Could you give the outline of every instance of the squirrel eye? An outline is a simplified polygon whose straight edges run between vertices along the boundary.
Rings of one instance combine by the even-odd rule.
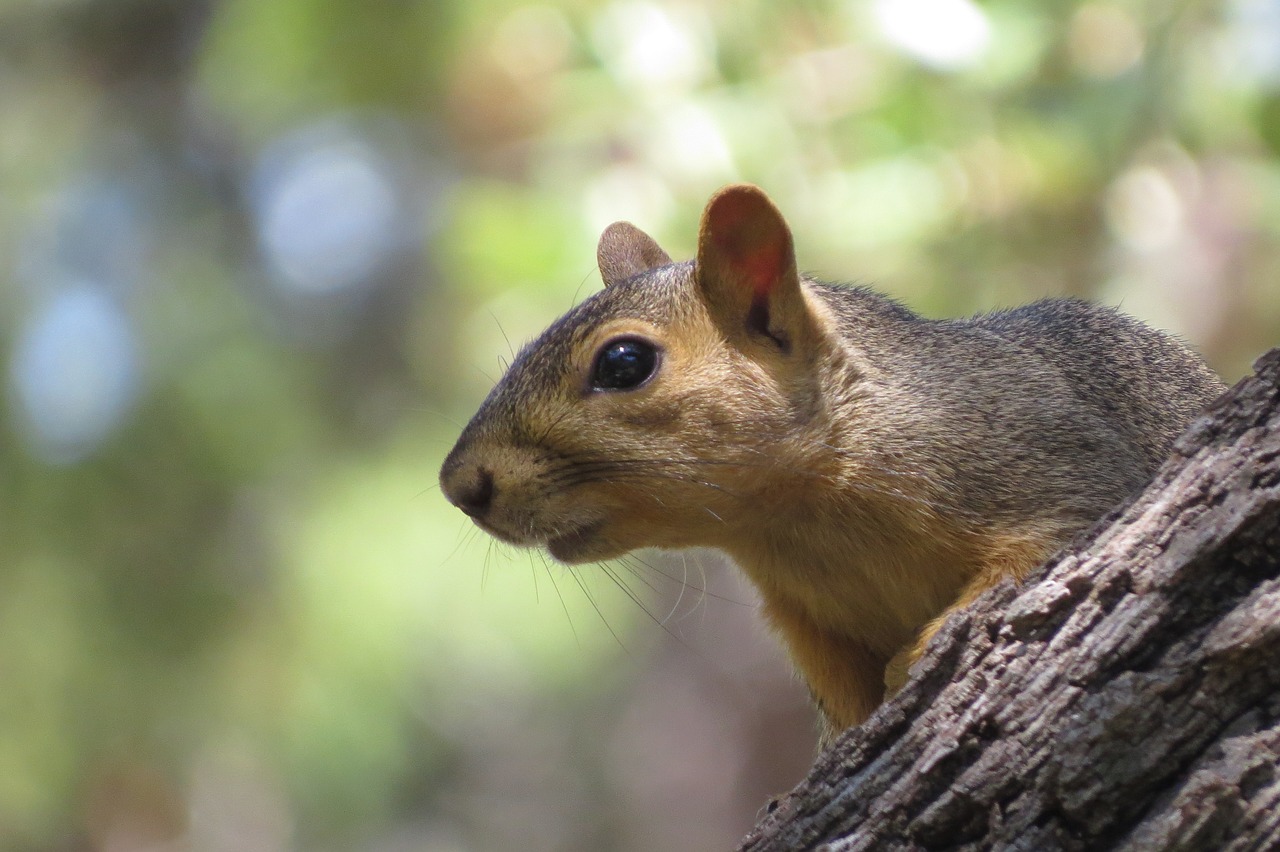
[[[591,385],[594,390],[630,390],[640,387],[655,373],[658,365],[658,350],[653,344],[642,340],[626,338],[611,341],[599,350],[592,372]]]

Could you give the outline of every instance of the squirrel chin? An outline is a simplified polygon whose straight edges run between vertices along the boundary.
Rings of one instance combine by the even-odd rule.
[[[601,561],[622,555],[625,551],[619,549],[608,541],[599,537],[598,533],[603,525],[603,521],[594,521],[548,540],[545,546],[550,555],[558,561],[565,564],[577,564]]]

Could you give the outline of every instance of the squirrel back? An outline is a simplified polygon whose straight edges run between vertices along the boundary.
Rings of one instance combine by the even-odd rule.
[[[815,284],[814,288],[839,317],[840,332],[877,366],[888,388],[880,416],[910,427],[908,434],[883,438],[905,458],[932,457],[932,470],[954,470],[953,489],[966,495],[957,508],[989,522],[1023,518],[1035,502],[1040,512],[1060,516],[1077,527],[1089,523],[1151,477],[1189,421],[1223,390],[1223,385],[1199,356],[1175,339],[1111,308],[1073,299],[1048,299],[967,319],[925,320],[874,291]]]
[[[859,722],[897,685],[941,619],[1004,577],[1020,577],[1150,477],[1188,421],[1223,389],[1201,359],[1175,339],[1108,308],[1071,300],[1051,300],[962,320],[928,320],[870,289],[828,285],[798,275],[791,236],[780,213],[756,187],[736,185],[714,196],[704,212],[696,261],[675,264],[649,237],[625,222],[609,226],[597,254],[606,287],[569,312],[520,353],[462,434],[440,472],[443,493],[484,529],[512,544],[543,547],[564,563],[598,562],[641,547],[711,546],[727,552],[760,590],[765,616],[780,633],[832,731]]]

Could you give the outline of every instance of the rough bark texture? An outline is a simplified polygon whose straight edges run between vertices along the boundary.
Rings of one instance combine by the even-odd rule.
[[[1257,361],[1256,375],[1242,381],[1193,424],[1147,490],[1095,526],[1023,585],[1000,585],[945,625],[901,694],[819,757],[808,779],[776,805],[742,844],[749,851],[810,849],[1225,850],[1280,849],[1280,353],[1278,348]]]

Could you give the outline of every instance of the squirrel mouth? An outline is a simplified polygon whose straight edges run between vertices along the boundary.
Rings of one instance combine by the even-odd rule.
[[[557,534],[540,543],[538,534],[516,535],[505,529],[479,518],[472,518],[475,524],[499,540],[520,547],[536,547],[541,543],[555,560],[568,564],[593,561],[608,557],[601,555],[591,555],[590,550],[599,548],[598,532],[604,524],[603,520],[591,521]]]
[[[547,551],[557,560],[566,563],[572,563],[592,560],[584,551],[588,550],[604,522],[595,521],[549,539],[546,544]]]
[[[506,530],[492,524],[480,518],[472,518],[473,523],[492,536],[505,543],[520,546],[527,546],[536,545],[536,541],[532,543],[512,534]]]

